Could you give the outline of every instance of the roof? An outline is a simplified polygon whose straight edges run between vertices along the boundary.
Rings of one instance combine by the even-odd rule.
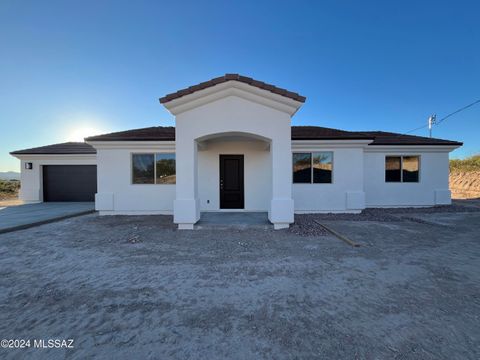
[[[464,144],[461,142],[454,141],[435,138],[424,137],[412,135],[380,131],[362,131],[361,133],[374,137],[374,142],[369,145],[439,145],[460,146]]]
[[[289,91],[285,89],[277,87],[273,85],[244,76],[237,74],[225,74],[224,76],[218,77],[178,91],[166,95],[158,100],[163,104],[168,102],[204,89],[212,87],[216,85],[230,81],[236,81],[244,83],[288,98],[304,103],[307,97],[302,96],[297,93]]]
[[[374,139],[374,137],[360,132],[355,132],[347,131],[331,128],[320,127],[314,126],[291,126],[291,136],[292,140],[349,140]]]
[[[85,139],[87,141],[175,141],[175,127],[160,127],[150,127],[110,133],[96,136],[92,136]]]
[[[374,141],[369,145],[442,145],[459,146],[463,143],[454,141],[410,135],[379,131],[348,131],[331,128],[312,126],[291,126],[291,136],[292,140],[355,140],[370,139]],[[175,141],[175,127],[149,127],[95,136],[87,138],[86,141]]]
[[[67,143],[62,143],[33,148],[21,150],[10,152],[11,155],[38,154],[96,154],[96,150],[90,145],[83,142],[65,142]]]

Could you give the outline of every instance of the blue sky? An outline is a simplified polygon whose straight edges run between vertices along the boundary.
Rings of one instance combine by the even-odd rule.
[[[293,125],[315,125],[352,130],[380,130],[404,132],[425,124],[430,113],[436,113],[439,118],[480,98],[480,3],[473,1],[229,1],[43,1],[1,0],[0,6],[0,171],[19,170],[18,160],[8,155],[9,151],[71,140],[95,132],[106,132],[161,125],[173,125],[173,118],[157,101],[165,94],[229,72],[239,73],[295,91],[307,97],[306,103],[293,119]],[[461,157],[480,152],[480,104],[449,119],[434,129],[434,136],[463,141],[465,147],[454,152],[453,157]],[[428,135],[424,129],[414,134]]]

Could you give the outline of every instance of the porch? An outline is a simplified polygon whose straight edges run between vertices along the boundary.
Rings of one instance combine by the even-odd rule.
[[[194,228],[197,229],[248,229],[273,229],[273,226],[268,219],[268,212],[202,212],[200,219],[196,224]]]

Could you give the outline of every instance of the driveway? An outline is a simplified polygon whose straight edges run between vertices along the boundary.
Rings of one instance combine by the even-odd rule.
[[[0,207],[0,233],[11,231],[38,225],[57,220],[88,213],[93,212],[95,207],[93,202],[49,202],[47,203],[42,203],[15,205],[15,206]]]
[[[176,231],[169,216],[144,216],[134,217],[85,215],[29,229],[0,235],[0,333],[4,339],[74,339],[74,349],[0,349],[0,358],[83,359],[87,358],[144,359],[458,359],[480,359],[480,240],[480,212],[462,213],[412,214],[400,220],[364,221],[328,220],[328,226],[361,244],[357,249],[332,236],[301,236],[289,230],[212,230]]]

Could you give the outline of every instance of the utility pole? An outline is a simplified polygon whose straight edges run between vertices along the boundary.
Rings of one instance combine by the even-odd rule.
[[[432,114],[428,119],[429,136],[431,139],[432,137],[432,127],[435,123],[436,125],[436,114]]]

